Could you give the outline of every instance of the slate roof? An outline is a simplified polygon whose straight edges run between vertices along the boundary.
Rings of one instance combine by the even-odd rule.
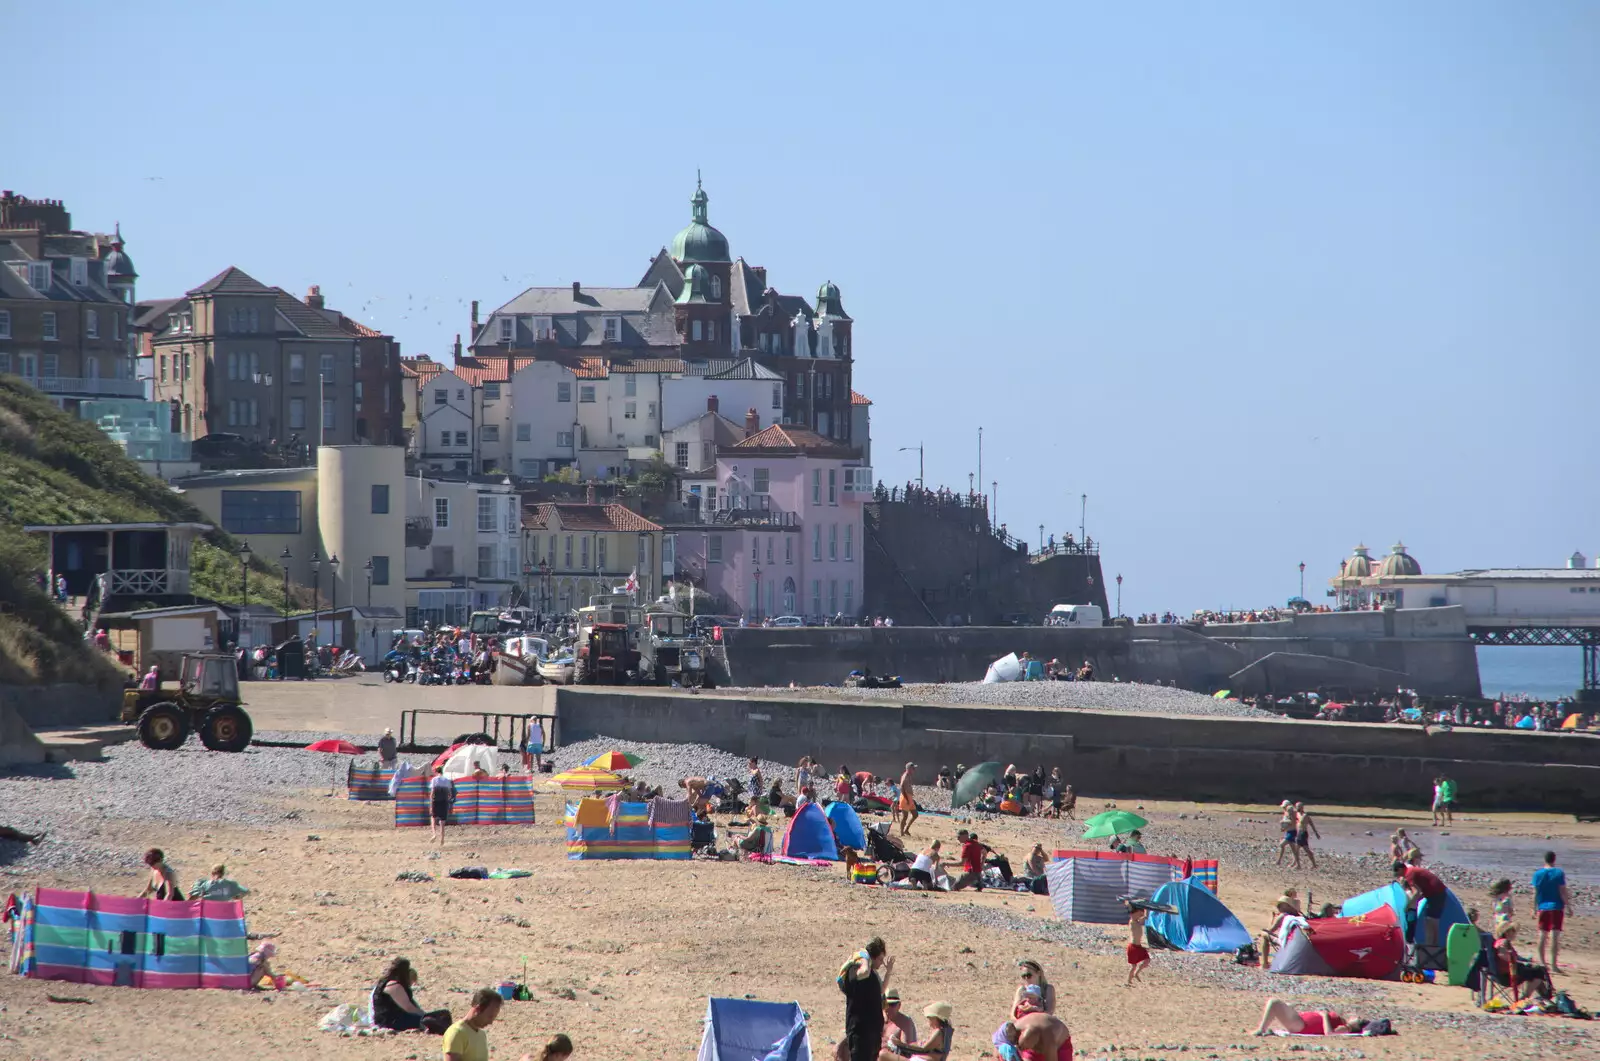
[[[65,257],[53,247],[46,247],[44,257],[34,258],[12,240],[0,239],[0,262],[41,262],[50,266],[48,287],[35,289],[26,278],[8,265],[0,269],[0,297],[11,299],[42,299],[60,302],[122,303],[121,298],[112,293],[105,280],[103,261],[90,257],[87,262],[86,284],[71,284],[68,272],[67,257],[85,255],[69,255]]]
[[[611,363],[610,371],[616,373],[649,373],[682,374],[686,372],[686,364],[682,359],[669,357],[644,357],[625,360],[616,360]]]
[[[835,441],[824,437],[808,428],[790,424],[774,424],[756,434],[742,440],[727,448],[735,452],[805,453],[809,455],[848,458],[858,456],[858,452]]]
[[[547,502],[525,508],[522,525],[525,529],[538,530],[551,529],[551,518],[554,514],[560,529],[575,531],[622,532],[647,532],[660,531],[662,527],[620,504],[587,504]]]
[[[784,376],[756,362],[753,357],[745,357],[731,363],[728,367],[720,371],[706,373],[706,378],[721,380],[754,380],[774,382],[785,380]]]
[[[324,313],[304,303],[280,288],[265,289],[276,294],[275,307],[279,315],[296,331],[306,338],[347,340],[351,337],[348,332]]]
[[[712,418],[712,441],[718,446],[730,446],[745,438],[745,429],[743,425],[732,420],[719,411],[706,410],[672,427],[666,429],[666,433],[675,433],[691,426],[700,424],[708,418]]]
[[[584,347],[676,347],[678,340],[671,293],[665,285],[618,288],[580,288],[575,298],[571,286],[529,288],[491,313],[471,339],[473,349],[500,348],[500,322],[507,318],[518,318],[510,346],[527,348],[539,342],[530,330],[532,317],[550,317],[556,346],[561,348]],[[621,317],[621,335],[609,343],[605,338],[603,317]]]
[[[230,266],[206,282],[186,292],[188,296],[226,294],[271,294],[280,293],[278,289],[263,284],[236,267]]]
[[[136,304],[134,322],[135,329],[152,327],[175,308],[185,302],[184,298],[165,299],[141,301]]]

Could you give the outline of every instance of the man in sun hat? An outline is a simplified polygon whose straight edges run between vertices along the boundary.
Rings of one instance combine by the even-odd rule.
[[[917,1042],[917,1030],[914,1020],[903,1011],[900,995],[897,988],[887,988],[884,995],[885,1019],[883,1049],[893,1049],[893,1042],[912,1043]]]

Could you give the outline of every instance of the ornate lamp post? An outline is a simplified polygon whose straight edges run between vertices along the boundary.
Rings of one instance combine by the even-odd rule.
[[[364,569],[366,577],[366,587],[367,591],[366,598],[367,608],[371,610],[371,598],[373,574],[373,564],[370,558],[364,563]]]
[[[762,617],[761,598],[761,569],[758,561],[753,566],[755,585],[754,609],[756,619],[758,620]]]
[[[1121,589],[1123,580],[1123,576],[1119,573],[1115,579],[1117,587],[1117,617],[1121,617],[1122,613],[1121,604]]]
[[[289,563],[292,559],[292,555],[287,545],[279,556],[280,566],[283,572],[283,614],[286,620],[290,614],[289,609],[290,604],[289,593]]]
[[[1300,596],[1302,600],[1305,598],[1305,574],[1306,566],[1305,562],[1300,562],[1298,566],[1300,577]]]

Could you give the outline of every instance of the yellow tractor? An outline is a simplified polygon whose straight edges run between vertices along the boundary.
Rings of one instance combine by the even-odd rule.
[[[121,719],[125,723],[136,723],[141,743],[154,750],[173,750],[183,745],[192,731],[198,731],[202,742],[209,750],[239,752],[249,746],[253,732],[252,722],[239,700],[236,662],[231,656],[216,654],[184,655],[179,685],[175,696],[163,691],[125,690]]]

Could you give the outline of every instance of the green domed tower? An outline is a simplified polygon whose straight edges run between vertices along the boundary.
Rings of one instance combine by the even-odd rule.
[[[684,272],[685,282],[675,307],[677,329],[684,356],[691,357],[727,356],[732,347],[730,280],[732,264],[727,238],[708,222],[707,207],[709,199],[697,174],[697,188],[691,200],[691,222],[672,239],[669,254]]]

